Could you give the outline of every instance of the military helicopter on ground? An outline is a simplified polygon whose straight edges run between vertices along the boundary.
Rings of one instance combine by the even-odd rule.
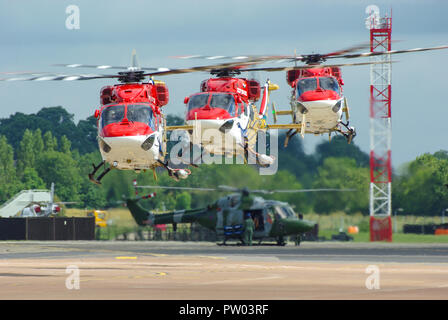
[[[151,226],[163,224],[172,224],[175,231],[178,223],[190,223],[197,222],[202,226],[216,232],[217,236],[224,239],[223,245],[229,239],[237,239],[244,243],[242,237],[244,230],[244,216],[249,213],[254,222],[255,227],[253,238],[261,241],[274,238],[278,245],[285,245],[284,236],[298,236],[296,243],[300,243],[300,236],[304,233],[311,231],[315,226],[315,222],[300,219],[288,203],[272,200],[266,200],[261,197],[250,195],[254,193],[264,194],[281,193],[316,192],[333,191],[339,192],[344,191],[355,191],[351,189],[308,189],[286,190],[251,190],[247,188],[240,189],[227,186],[220,186],[216,188],[166,187],[162,186],[137,186],[134,182],[134,187],[139,188],[184,190],[234,192],[219,199],[206,207],[188,210],[178,210],[167,213],[156,214],[141,207],[137,202],[148,197],[142,196],[126,199],[127,206],[137,224],[141,226]]]
[[[344,85],[341,72],[341,66],[357,66],[382,63],[383,62],[363,62],[340,64],[321,65],[328,59],[341,58],[355,58],[402,53],[446,49],[448,46],[444,46],[403,50],[394,50],[382,52],[349,53],[367,47],[367,45],[358,45],[350,48],[325,54],[290,55],[230,56],[184,56],[179,58],[188,59],[192,58],[213,59],[235,59],[243,61],[247,59],[254,63],[273,62],[294,62],[295,66],[281,67],[271,67],[247,68],[242,71],[265,71],[270,72],[287,71],[286,78],[292,89],[290,100],[290,111],[276,111],[273,104],[274,123],[279,115],[292,115],[292,124],[299,126],[288,130],[284,143],[286,147],[290,138],[300,132],[303,138],[305,133],[316,134],[328,133],[330,138],[332,132],[341,133],[346,139],[349,144],[356,135],[355,128],[349,125],[349,110],[346,98],[343,94],[342,86]],[[304,62],[305,66],[297,66],[297,62]],[[345,122],[342,120],[345,114]]]
[[[153,68],[139,67],[134,49],[130,67],[102,65],[60,64],[55,66],[74,68],[118,69],[123,71],[111,75],[101,74],[85,74],[71,75],[51,73],[18,72],[6,73],[15,77],[1,78],[0,81],[16,81],[20,80],[33,81],[66,81],[116,78],[121,83],[103,87],[100,94],[100,107],[94,111],[94,115],[97,120],[99,148],[102,156],[102,162],[97,165],[93,164],[93,169],[88,178],[96,184],[100,184],[101,179],[113,168],[124,170],[133,170],[137,171],[151,169],[156,178],[156,167],[164,167],[174,180],[186,179],[191,172],[187,169],[169,167],[166,159],[166,131],[171,129],[165,125],[165,121],[161,108],[169,102],[169,93],[166,84],[161,81],[154,80],[151,76],[178,74],[210,70],[217,67],[231,67],[241,63],[226,63],[215,66],[194,67],[186,69]],[[103,166],[103,172],[95,179],[96,172]],[[143,82],[146,77],[150,77],[148,82]]]

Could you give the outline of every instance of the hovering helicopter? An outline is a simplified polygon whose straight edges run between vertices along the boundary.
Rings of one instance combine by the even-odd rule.
[[[130,67],[102,65],[62,64],[55,65],[70,68],[81,68],[114,69],[125,70],[112,75],[98,74],[89,74],[69,75],[50,73],[18,72],[6,73],[12,75],[29,75],[25,77],[13,77],[0,79],[0,81],[15,81],[19,80],[36,81],[66,81],[116,78],[120,84],[103,87],[100,92],[100,107],[94,111],[94,115],[97,120],[99,148],[102,156],[102,162],[97,165],[93,164],[93,170],[88,175],[90,180],[97,184],[101,184],[101,179],[113,168],[123,170],[133,170],[138,171],[151,169],[156,179],[156,167],[163,167],[174,180],[185,179],[192,173],[187,169],[179,169],[171,168],[166,160],[166,130],[174,130],[166,126],[161,107],[166,105],[169,100],[169,93],[166,83],[152,79],[153,75],[168,75],[211,70],[212,66],[196,67],[185,69],[153,68],[139,67],[134,49]],[[235,63],[217,64],[217,67],[233,67]],[[100,168],[104,168],[97,178],[94,177]],[[148,82],[143,82],[146,76],[150,77]]]
[[[188,210],[178,210],[161,214],[156,214],[141,207],[138,203],[141,199],[147,198],[147,196],[138,196],[132,199],[128,198],[126,204],[137,224],[141,226],[151,226],[163,224],[172,224],[175,231],[178,223],[190,223],[197,222],[202,226],[216,232],[217,236],[224,238],[224,243],[229,239],[237,239],[244,243],[242,237],[244,230],[244,216],[249,213],[254,222],[255,228],[253,238],[258,239],[260,243],[264,240],[274,238],[278,245],[285,245],[284,236],[298,236],[296,243],[300,243],[300,235],[310,231],[315,227],[315,222],[300,219],[288,203],[272,200],[266,200],[260,197],[250,195],[256,193],[266,194],[279,193],[313,192],[332,191],[355,191],[351,189],[308,189],[286,190],[251,190],[247,188],[240,189],[227,186],[220,186],[216,188],[165,187],[161,186],[139,186],[133,185],[138,188],[208,191],[216,191],[235,192],[219,199],[206,207]]]
[[[199,92],[185,98],[186,110],[185,121],[187,125],[193,127],[187,139],[187,147],[198,145],[209,154],[222,155],[230,157],[241,155],[247,164],[249,157],[254,158],[259,166],[266,166],[272,164],[274,159],[270,156],[256,152],[258,131],[266,128],[266,115],[270,91],[277,90],[278,86],[267,80],[262,89],[258,80],[235,77],[240,74],[242,66],[234,67],[215,68],[209,72],[217,77],[202,81]],[[254,105],[262,97],[259,111]],[[193,159],[192,164],[196,164],[198,159]],[[181,151],[185,152],[186,147]]]
[[[286,135],[285,142],[285,148],[290,138],[299,132],[303,138],[305,133],[316,134],[328,133],[330,138],[333,132],[341,133],[346,139],[349,144],[356,135],[356,129],[349,124],[350,117],[348,104],[342,88],[344,82],[342,78],[341,67],[346,66],[357,66],[383,63],[381,62],[365,62],[322,65],[327,59],[342,58],[355,58],[402,53],[446,49],[448,46],[444,46],[403,50],[394,50],[382,52],[350,53],[362,49],[368,45],[358,45],[350,48],[325,54],[290,55],[256,56],[185,56],[180,58],[187,59],[191,58],[216,59],[248,59],[252,62],[260,63],[273,61],[282,62],[294,62],[295,66],[285,67],[271,67],[247,68],[243,71],[265,71],[270,72],[287,71],[286,78],[292,89],[290,100],[291,111],[276,111],[273,103],[274,122],[277,123],[277,116],[284,115],[292,115],[292,123],[299,127],[289,129]],[[297,62],[304,62],[305,66],[297,66]],[[345,114],[345,123],[343,119]]]

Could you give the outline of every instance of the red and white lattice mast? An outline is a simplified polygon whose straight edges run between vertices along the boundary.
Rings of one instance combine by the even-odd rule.
[[[377,62],[371,65],[370,78],[370,190],[370,241],[392,241],[391,201],[392,197],[391,183],[392,179],[391,152],[391,61],[390,54],[384,55],[372,56],[372,62]],[[367,26],[370,30],[370,52],[382,52],[391,50],[391,42],[392,18],[386,16],[380,18],[378,6],[370,6],[366,10],[370,15],[367,21]]]

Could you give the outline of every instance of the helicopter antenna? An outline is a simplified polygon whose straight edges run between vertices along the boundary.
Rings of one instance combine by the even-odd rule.
[[[140,69],[137,58],[136,50],[134,48],[131,55],[131,66],[129,67],[129,71],[139,71]]]

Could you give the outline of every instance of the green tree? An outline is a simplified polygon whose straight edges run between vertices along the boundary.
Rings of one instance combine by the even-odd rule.
[[[42,154],[36,162],[36,169],[39,175],[44,181],[48,188],[53,181],[55,184],[55,193],[64,201],[79,201],[80,197],[79,193],[82,180],[81,181],[79,170],[76,163],[70,155],[55,151],[47,151]]]
[[[36,157],[36,158],[43,152],[44,148],[44,143],[42,137],[42,132],[39,128],[35,130],[33,134],[34,149]]]
[[[68,154],[70,154],[71,150],[71,143],[67,138],[65,135],[63,135],[60,140],[59,147],[59,151]]]
[[[177,210],[186,209],[190,209],[191,207],[191,195],[188,193],[184,191],[176,196],[176,203],[175,207]]]
[[[328,213],[336,211],[345,211],[348,213],[353,213],[358,212],[367,213],[368,209],[369,201],[368,197],[369,193],[369,169],[357,166],[355,159],[343,158],[327,158],[319,169],[313,187],[316,188],[336,188],[343,189],[350,188],[356,190],[353,192],[322,192],[315,196],[316,200],[314,206],[315,211],[321,213]]]
[[[402,207],[406,213],[415,214],[439,215],[441,211],[448,207],[448,191],[445,185],[448,181],[448,160],[440,156],[440,152],[437,152],[433,155],[427,154],[417,157],[415,161],[410,162],[402,176],[396,178],[393,187],[393,204],[395,208]]]
[[[0,201],[6,201],[15,194],[19,190],[21,186],[16,177],[16,173],[14,165],[14,155],[12,146],[8,144],[7,140],[5,136],[0,136]]]
[[[34,136],[31,130],[26,129],[17,152],[17,167],[19,176],[22,176],[24,170],[29,167],[30,168],[34,167],[36,158],[34,139]]]
[[[46,131],[43,137],[44,143],[44,150],[48,152],[49,151],[55,151],[57,148],[57,139],[52,135],[51,131]]]
[[[369,155],[361,150],[354,142],[348,144],[346,140],[343,136],[338,135],[330,141],[323,142],[316,147],[315,155],[318,165],[322,165],[325,159],[331,157],[347,157],[355,160],[357,165],[361,167],[369,167]]]
[[[30,167],[26,167],[23,172],[22,182],[24,190],[25,189],[43,189],[46,187],[44,181],[39,176],[35,168]]]

